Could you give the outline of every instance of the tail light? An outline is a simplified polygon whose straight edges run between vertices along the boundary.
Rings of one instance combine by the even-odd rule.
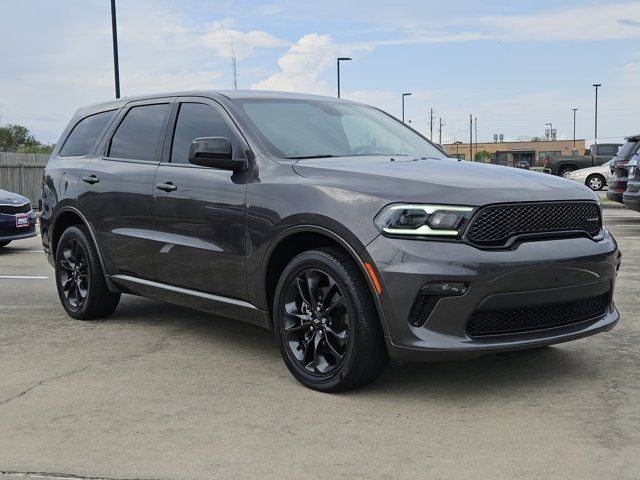
[[[545,168],[549,168],[550,164],[550,158],[545,156],[543,160],[544,166]]]

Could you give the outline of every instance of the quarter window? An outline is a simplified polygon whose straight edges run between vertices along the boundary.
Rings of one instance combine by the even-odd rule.
[[[116,110],[110,110],[86,117],[76,124],[63,146],[60,152],[59,156],[82,156],[87,155],[103,132],[106,126],[116,113]]]
[[[169,104],[155,104],[131,108],[118,128],[112,138],[108,155],[115,158],[145,160],[155,160],[156,152],[162,133],[162,128],[165,116],[169,108]]]
[[[198,103],[182,103],[179,112],[176,124],[172,147],[171,158],[171,163],[188,163],[188,159],[190,147],[194,139],[204,137],[225,137],[230,139],[233,146],[236,143],[234,134],[229,126],[215,108],[209,105]]]

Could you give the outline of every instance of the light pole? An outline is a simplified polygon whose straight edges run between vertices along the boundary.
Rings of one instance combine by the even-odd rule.
[[[116,98],[120,98],[120,92],[119,69],[118,50],[117,33],[116,10],[115,0],[111,0],[111,10],[112,32],[114,67],[115,89],[115,94]]]
[[[594,137],[595,135],[594,143],[597,148],[597,142],[598,136],[597,131],[598,109],[598,88],[602,86],[601,84],[593,84],[593,87],[595,87],[595,128]],[[597,154],[597,149],[596,147],[596,152],[593,154]]]
[[[458,159],[458,161],[460,161],[459,152],[459,145],[463,143],[460,141],[455,141],[456,149],[456,156]]]
[[[553,136],[553,134],[552,123],[545,123],[545,126],[549,125],[548,126],[550,127],[549,132],[549,140],[552,140]]]
[[[408,96],[413,95],[410,93],[403,93],[402,96],[402,118],[403,124],[405,121],[405,97]]]
[[[576,113],[578,109],[577,108],[573,108],[573,148],[574,152],[576,148]]]
[[[343,61],[348,61],[352,60],[352,58],[346,57],[341,57],[337,58],[337,97],[340,98],[340,62]]]

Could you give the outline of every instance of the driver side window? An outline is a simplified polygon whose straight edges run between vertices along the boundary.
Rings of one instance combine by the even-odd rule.
[[[182,103],[179,110],[175,128],[171,153],[171,163],[180,163],[184,164],[188,163],[189,152],[192,141],[197,138],[206,137],[228,137],[235,151],[238,144],[236,137],[232,130],[217,110],[210,105],[199,103]]]

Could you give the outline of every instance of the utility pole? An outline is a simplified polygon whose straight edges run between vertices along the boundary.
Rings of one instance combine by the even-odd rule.
[[[429,124],[430,128],[430,140],[433,141],[433,108],[431,108],[430,111],[430,120]]]
[[[339,99],[341,95],[340,89],[341,85],[340,84],[340,62],[343,61],[348,61],[352,60],[352,58],[346,57],[341,57],[337,58],[337,96]]]
[[[439,144],[442,144],[442,129],[446,124],[445,122],[444,124],[441,117],[439,117]]]
[[[596,146],[596,152],[592,152],[592,154],[596,155],[597,153],[597,144],[598,134],[597,130],[598,116],[598,88],[602,86],[601,84],[593,84],[593,87],[595,87],[595,130],[594,135],[595,137],[594,141],[594,145]]]
[[[474,117],[474,121],[475,139],[475,147],[476,155],[478,152],[478,146],[477,127],[477,117]]]
[[[577,108],[573,108],[573,148],[574,152],[576,148],[576,113],[578,109]]]
[[[233,85],[233,89],[237,91],[237,67],[235,53],[233,43],[233,37],[231,40],[231,45],[232,65]]]
[[[470,149],[470,160],[474,162],[473,155],[473,116],[474,115],[470,114],[470,123],[469,127],[470,127],[469,133],[470,135],[469,139],[470,139],[469,143]]]
[[[113,52],[114,62],[115,91],[116,98],[120,98],[120,92],[119,69],[118,49],[117,32],[116,9],[115,0],[111,0],[111,9],[112,31]]]

